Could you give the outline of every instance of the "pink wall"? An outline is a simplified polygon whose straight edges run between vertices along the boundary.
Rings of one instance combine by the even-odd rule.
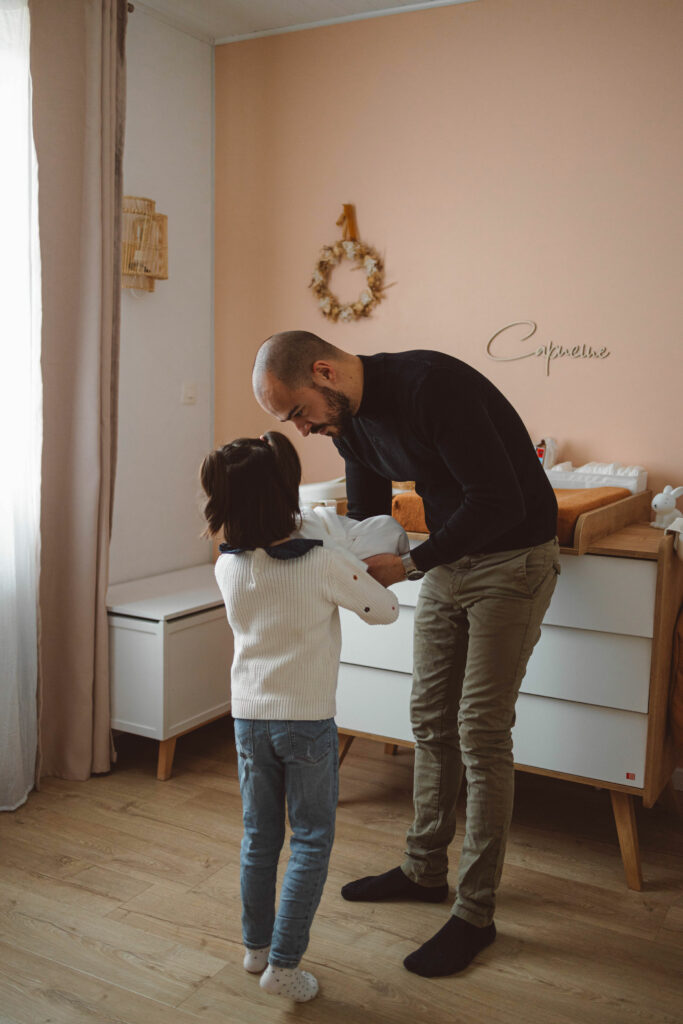
[[[451,352],[487,374],[518,408],[533,438],[556,436],[561,459],[612,461],[646,466],[653,488],[683,484],[681,315],[683,118],[682,3],[671,0],[483,0],[474,3],[351,23],[217,47],[216,56],[216,440],[260,432],[272,424],[251,397],[250,370],[258,344],[276,330],[303,328],[357,353],[423,347]],[[343,202],[355,203],[361,237],[385,254],[388,282],[397,282],[370,320],[331,325],[318,311],[307,284],[320,246],[339,237],[335,223]],[[538,322],[534,343],[609,349],[605,360],[555,359],[547,377],[542,358],[496,363],[486,355],[486,342],[501,327],[523,319]],[[344,469],[328,439],[312,438],[300,444],[307,481],[335,476]],[[341,297],[356,298],[362,278],[335,273],[331,284]],[[511,338],[504,348],[512,356],[532,349]]]

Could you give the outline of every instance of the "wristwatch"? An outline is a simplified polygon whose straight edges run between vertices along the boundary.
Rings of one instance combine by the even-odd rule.
[[[406,577],[408,580],[415,581],[420,579],[424,576],[424,572],[418,569],[409,551],[407,553],[400,555],[400,558],[406,573]]]

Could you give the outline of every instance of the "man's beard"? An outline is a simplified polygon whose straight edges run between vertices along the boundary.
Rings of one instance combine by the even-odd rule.
[[[337,436],[344,434],[350,427],[353,414],[352,413],[350,400],[346,394],[314,383],[313,388],[325,397],[327,404],[327,412],[329,417],[325,423],[313,426],[310,432],[315,434],[328,427],[334,428]]]

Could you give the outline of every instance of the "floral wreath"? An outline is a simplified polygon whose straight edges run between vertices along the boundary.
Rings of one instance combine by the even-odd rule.
[[[322,248],[309,285],[318,298],[320,310],[330,320],[348,322],[369,316],[372,310],[382,299],[384,271],[382,260],[374,248],[356,240],[341,240]],[[342,304],[329,289],[329,279],[332,271],[344,258],[356,263],[355,269],[363,269],[366,276],[366,285],[355,302]]]

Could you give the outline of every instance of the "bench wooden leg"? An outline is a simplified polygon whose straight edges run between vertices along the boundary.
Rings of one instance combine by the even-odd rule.
[[[339,736],[339,765],[341,766],[352,744],[355,737],[352,735]]]
[[[636,822],[635,817],[634,797],[626,793],[615,791],[610,791],[611,800],[628,888],[633,890],[642,891],[643,883]]]
[[[157,779],[163,781],[168,780],[171,775],[177,737],[173,737],[159,742],[159,746],[157,770]]]

